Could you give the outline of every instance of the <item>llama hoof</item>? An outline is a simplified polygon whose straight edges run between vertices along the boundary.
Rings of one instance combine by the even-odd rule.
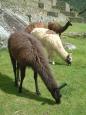
[[[19,93],[23,92],[19,90]]]
[[[20,88],[18,92],[21,93],[22,91]]]
[[[40,92],[36,92],[36,93],[39,97],[41,94]]]
[[[18,87],[18,84],[16,82],[15,85],[14,83],[15,87]]]

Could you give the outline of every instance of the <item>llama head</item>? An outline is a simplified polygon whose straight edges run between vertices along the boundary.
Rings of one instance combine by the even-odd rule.
[[[71,20],[70,19],[66,19],[67,21],[67,23],[65,23],[69,26],[72,26]]]
[[[72,53],[68,54],[65,61],[66,61],[68,65],[71,65],[72,61],[72,57],[71,54]]]
[[[60,104],[61,103],[61,99],[62,95],[60,93],[60,89],[58,88],[54,88],[51,92],[51,93],[57,104]]]
[[[61,103],[61,99],[62,95],[60,94],[60,90],[66,86],[67,86],[67,83],[65,83],[61,84],[58,88],[54,88],[51,93],[57,104],[60,104]]]
[[[69,21],[67,22],[68,26],[72,26],[72,25],[71,21]]]

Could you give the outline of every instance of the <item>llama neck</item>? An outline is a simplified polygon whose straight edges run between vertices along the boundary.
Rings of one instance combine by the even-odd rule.
[[[39,73],[41,78],[49,91],[51,91],[56,88],[57,88],[57,84],[54,78],[53,77],[51,72],[50,71],[50,70],[44,68],[46,67],[43,67],[41,68]]]
[[[69,24],[68,22],[63,26],[61,31],[63,32],[64,31],[68,28]]]

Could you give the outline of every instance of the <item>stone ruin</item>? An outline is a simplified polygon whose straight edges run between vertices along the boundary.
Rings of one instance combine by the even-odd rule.
[[[22,30],[26,27],[28,22],[27,22],[24,20],[22,19],[24,18],[18,17],[19,15],[17,17],[17,14],[15,14],[12,12],[8,10],[4,10],[0,9],[0,48],[6,48],[7,46],[7,41],[11,33],[15,32],[13,31],[18,31]]]

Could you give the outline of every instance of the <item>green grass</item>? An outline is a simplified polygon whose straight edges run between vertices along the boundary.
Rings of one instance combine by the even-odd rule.
[[[62,103],[59,105],[55,104],[55,102],[54,100],[39,77],[39,85],[41,93],[41,96],[36,96],[34,92],[35,92],[34,81],[33,77],[33,73],[31,69],[27,69],[26,74],[23,85],[23,91],[20,95],[18,92],[18,90],[14,85],[14,77],[10,60],[9,55],[7,50],[0,50],[0,115],[86,115],[86,40],[84,39],[79,39],[67,38],[64,40],[72,43],[76,45],[77,49],[73,51],[72,52],[73,58],[73,62],[71,66],[66,66],[65,62],[62,59],[55,57],[58,63],[58,65],[55,65],[51,66],[55,78],[59,84],[65,82],[67,82],[68,86],[61,90],[62,95]]]
[[[73,58],[73,62],[72,66],[66,66],[65,62],[58,57],[56,55],[55,58],[59,64],[55,66],[51,66],[55,78],[59,84],[63,82],[67,82],[68,86],[63,89],[62,90],[61,92],[63,96],[62,98],[62,102],[60,105],[56,105],[54,100],[50,94],[47,90],[40,78],[39,79],[39,83],[41,94],[41,96],[40,97],[36,96],[34,92],[35,90],[34,84],[33,73],[31,70],[32,69],[27,69],[26,76],[23,85],[23,90],[22,94],[19,94],[17,89],[14,87],[14,77],[10,60],[9,55],[7,50],[0,50],[0,115],[44,115],[85,115],[86,113],[86,92],[85,94],[86,86],[85,82],[86,78],[86,58],[85,60],[86,54],[86,40],[81,38],[81,39],[66,38],[64,41],[66,41],[72,43],[76,45],[77,49],[72,52]],[[86,24],[78,24],[78,22],[76,27],[76,24],[72,24],[74,25],[66,31],[76,31],[76,32],[80,31],[84,32],[86,29]]]
[[[84,23],[72,23],[72,27],[71,25],[65,32],[86,32],[86,24]]]

